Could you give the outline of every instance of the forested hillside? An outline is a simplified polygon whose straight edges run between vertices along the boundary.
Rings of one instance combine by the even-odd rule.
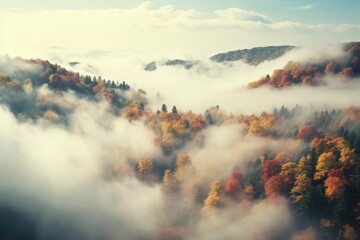
[[[109,184],[122,183],[134,178],[145,188],[144,192],[159,189],[161,198],[152,208],[158,214],[152,216],[155,231],[146,230],[137,232],[136,220],[124,239],[233,239],[236,235],[243,239],[358,239],[360,219],[360,107],[357,103],[342,109],[327,106],[322,109],[309,106],[301,106],[301,99],[296,107],[278,106],[270,112],[249,115],[228,113],[219,106],[213,106],[201,112],[193,112],[189,109],[179,109],[164,102],[157,111],[149,107],[146,91],[132,88],[124,81],[116,81],[74,73],[48,61],[4,57],[0,58],[0,102],[2,106],[0,121],[9,121],[19,134],[28,126],[36,136],[37,127],[46,131],[63,131],[72,136],[75,142],[85,136],[104,142],[106,151],[97,157],[94,172],[104,188],[110,189]],[[277,70],[270,76],[250,84],[250,88],[265,86],[280,88],[296,85],[324,85],[323,77],[328,74],[338,75],[353,82],[359,75],[359,43],[344,44],[346,55],[340,59],[332,59],[319,63],[290,63],[281,70]],[[56,223],[48,225],[48,232],[42,228],[42,220],[28,208],[3,199],[0,221],[6,224],[0,228],[1,239],[35,239],[38,235],[42,239],[65,239],[48,233],[56,228]],[[97,239],[101,236],[107,239],[118,239],[105,233],[88,233],[80,227],[69,232],[69,239]],[[134,133],[120,132],[125,136],[118,136],[117,121],[125,121],[129,129],[143,128],[147,135],[137,140],[132,139]],[[74,171],[72,178],[78,179],[76,169],[81,167],[86,159],[79,160],[71,154],[71,162],[65,171]],[[158,154],[140,154],[148,144],[158,150]],[[37,207],[44,201],[42,197],[31,197],[25,194]],[[55,211],[53,205],[46,203],[39,212]],[[130,207],[137,209],[140,216],[147,214],[141,204]],[[55,219],[61,227],[67,230],[66,218]],[[61,191],[79,196],[77,192],[60,185]],[[127,147],[127,140],[116,143],[117,137],[126,137],[134,146]],[[248,224],[246,231],[237,232],[237,225]],[[274,222],[262,216],[270,216],[279,211]],[[12,136],[3,129],[0,133],[1,138]],[[92,200],[82,196],[81,207]],[[81,125],[74,124],[74,116],[80,117]],[[57,195],[56,183],[49,194]],[[21,188],[15,188],[15,195],[26,191]],[[12,177],[5,175],[0,179],[15,181]],[[105,134],[96,134],[97,125]],[[96,107],[87,114],[82,114],[92,107]],[[0,150],[5,150],[6,144],[2,143]],[[44,146],[43,152],[52,150]],[[9,214],[8,208],[17,210]],[[56,210],[63,214],[68,210]],[[6,194],[8,190],[2,190],[1,194]],[[107,138],[115,138],[112,143]],[[114,209],[118,206],[112,201]],[[41,149],[40,141],[36,146]],[[103,110],[103,115],[96,115]],[[96,215],[99,219],[105,216]],[[106,202],[105,198],[98,201]]]
[[[271,76],[267,75],[261,79],[248,85],[249,88],[257,88],[263,86],[267,86],[275,88],[282,88],[294,85],[309,85],[316,86],[326,84],[324,80],[324,76],[329,75],[339,76],[347,79],[351,79],[359,76],[360,72],[360,42],[344,43],[343,48],[345,53],[344,56],[332,59],[326,59],[321,61],[305,62],[289,62],[283,69],[275,70]]]
[[[284,55],[295,48],[294,46],[268,46],[266,47],[258,47],[250,49],[242,49],[221,53],[216,54],[210,57],[209,56],[209,60],[217,63],[230,63],[240,61],[244,63],[249,65],[256,66],[267,61],[274,60]],[[153,61],[147,64],[144,68],[145,71],[153,71],[157,70],[158,66],[180,66],[186,69],[190,69],[196,66],[203,65],[202,61],[194,60],[171,59],[164,61]]]

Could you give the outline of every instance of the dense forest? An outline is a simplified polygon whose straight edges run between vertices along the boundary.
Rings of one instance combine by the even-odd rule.
[[[249,88],[257,88],[263,86],[268,86],[276,88],[282,88],[294,85],[309,85],[316,86],[326,84],[323,77],[326,75],[331,75],[340,76],[346,79],[351,79],[359,76],[360,72],[360,56],[359,58],[360,47],[358,42],[343,43],[344,56],[332,59],[326,59],[321,61],[305,62],[289,62],[283,69],[275,70],[272,76],[268,75],[257,81],[253,82],[248,85]]]
[[[296,107],[278,106],[271,111],[248,115],[228,113],[219,106],[214,106],[197,113],[163,103],[158,110],[149,108],[146,90],[132,88],[125,80],[117,81],[75,73],[47,61],[5,57],[0,58],[0,101],[4,109],[8,110],[20,126],[38,126],[49,131],[59,129],[74,134],[86,134],[73,126],[73,115],[88,105],[106,104],[106,118],[98,120],[105,130],[108,119],[122,119],[135,128],[141,124],[153,135],[143,138],[160,151],[156,156],[129,154],[123,157],[124,152],[142,152],[138,149],[128,150],[125,143],[120,143],[108,151],[117,152],[99,159],[99,178],[104,182],[121,182],[134,178],[148,189],[159,188],[163,199],[156,211],[160,217],[153,216],[157,223],[154,232],[134,232],[119,238],[108,236],[104,239],[236,239],[358,239],[360,232],[360,107],[357,102],[345,108],[301,106],[301,99]],[[324,76],[335,75],[345,82],[357,81],[360,71],[360,43],[348,43],[344,45],[344,56],[337,59],[326,59],[322,62],[288,63],[284,68],[248,85],[249,90],[265,86],[280,88],[302,85],[316,86],[326,84]],[[0,221],[0,239],[49,239],[40,225],[43,220],[34,220],[26,210],[15,213],[8,210],[9,203],[1,200]],[[51,239],[99,239],[97,234],[89,236],[82,232],[63,238],[53,235]],[[277,213],[284,216],[276,216],[278,224],[285,226],[290,218],[292,224],[286,227],[276,226],[263,219]],[[96,115],[89,114],[81,120],[85,126]],[[247,231],[238,230],[237,225],[249,223]],[[146,215],[139,206],[139,216]],[[66,228],[59,223],[61,232]],[[52,228],[58,226],[54,221]],[[99,136],[101,142],[105,136]]]

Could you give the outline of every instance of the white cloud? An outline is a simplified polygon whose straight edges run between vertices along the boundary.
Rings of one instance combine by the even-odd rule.
[[[168,53],[183,52],[194,53],[194,49],[201,54],[215,53],[223,49],[240,48],[270,44],[280,44],[284,43],[298,45],[302,45],[316,41],[336,42],[360,38],[360,24],[307,24],[299,22],[285,21],[274,21],[271,16],[267,16],[261,13],[237,8],[219,9],[210,14],[192,9],[180,10],[168,5],[157,8],[153,7],[151,2],[145,2],[137,7],[129,9],[40,10],[36,11],[3,9],[0,13],[3,19],[1,52],[21,54],[32,49],[39,49],[54,46],[65,47],[69,49],[94,49],[98,50],[113,49],[141,52],[142,54],[164,52]]]
[[[230,9],[220,10],[214,11],[215,14],[221,18],[226,19],[233,21],[244,21],[259,22],[267,24],[272,22],[267,16],[253,11],[249,11],[237,8],[228,8]]]
[[[300,10],[309,10],[314,8],[314,5],[305,5],[303,6],[296,7],[293,9]]]
[[[93,106],[91,102],[86,102],[86,106],[79,106],[69,129],[56,126],[44,127],[40,124],[28,123],[21,123],[6,109],[0,106],[0,115],[4,128],[0,128],[0,152],[3,157],[0,161],[0,192],[2,196],[0,203],[1,207],[11,207],[26,215],[31,215],[35,224],[41,239],[62,239],[66,236],[79,239],[119,239],[119,235],[126,239],[141,239],[145,236],[154,235],[162,218],[159,213],[162,202],[161,190],[159,186],[147,186],[130,175],[118,181],[104,180],[103,174],[106,163],[118,161],[114,150],[118,146],[122,146],[125,159],[119,159],[125,163],[132,156],[134,157],[154,151],[151,132],[141,125],[133,125],[126,121],[118,120],[104,113],[104,109],[101,105]]]
[[[206,240],[229,239],[227,240],[243,239],[247,240],[254,239],[277,239],[291,228],[293,221],[288,204],[282,199],[276,199],[276,201],[272,202],[263,201],[258,203],[240,206],[230,211],[226,210],[217,212],[216,215],[201,219],[200,223],[197,226],[197,232],[188,239],[194,240],[195,239]]]

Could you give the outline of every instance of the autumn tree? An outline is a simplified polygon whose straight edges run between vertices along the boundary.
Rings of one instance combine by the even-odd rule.
[[[345,188],[347,186],[350,184],[350,181],[346,178],[344,169],[342,168],[340,169],[334,169],[330,171],[324,185],[326,189],[325,193],[327,197],[331,200],[338,199],[344,194]]]
[[[207,126],[207,124],[203,118],[202,115],[199,115],[195,117],[190,123],[190,127],[195,131],[197,131],[201,130]]]
[[[160,126],[161,128],[162,134],[161,143],[163,148],[166,149],[170,149],[175,141],[173,133],[173,128],[171,122],[161,122]]]
[[[291,197],[295,203],[300,202],[298,201],[302,200],[305,195],[309,190],[311,186],[311,182],[312,184],[310,177],[305,173],[300,173],[296,175],[296,178],[294,186],[291,190]]]
[[[312,149],[306,156],[302,156],[299,161],[296,167],[295,172],[295,180],[296,178],[295,184],[295,188],[298,184],[302,185],[302,181],[303,181],[305,177],[309,179],[312,179],[315,172],[315,168],[317,161],[317,156],[315,152],[315,149]],[[291,169],[287,170],[291,172],[289,173],[293,173],[293,167],[294,166],[290,165],[287,167]],[[283,168],[285,167],[284,165]]]
[[[239,171],[235,170],[234,170],[231,175],[229,180],[228,180],[224,186],[224,189],[226,194],[234,199],[237,199],[239,196],[243,188],[243,177],[242,175]]]
[[[60,121],[60,116],[54,111],[50,109],[48,109],[44,114],[44,119],[51,121],[56,122]]]
[[[261,125],[259,121],[257,120],[255,120],[251,122],[249,128],[248,132],[250,135],[261,136],[264,134],[265,130]]]
[[[269,179],[268,180],[265,185],[265,192],[266,196],[270,197],[274,197],[281,194],[286,195],[290,189],[291,184],[291,180],[287,177],[284,175],[277,175],[273,176]]]
[[[355,150],[353,149],[348,148],[350,147],[346,147],[341,149],[340,157],[339,161],[341,165],[347,168],[353,167],[356,161]]]
[[[319,135],[319,134],[316,129],[313,125],[308,125],[299,129],[299,131],[297,137],[298,138],[305,141],[310,141]]]
[[[175,175],[179,181],[180,181],[184,180],[192,175],[193,175],[194,171],[190,157],[186,154],[181,154],[177,157],[176,162],[176,166]]]
[[[216,180],[218,181],[214,181],[211,185],[209,193],[207,197],[204,201],[204,206],[203,210],[208,213],[213,211],[217,208],[221,206],[221,200],[223,189],[223,185],[220,181]]]
[[[352,67],[348,67],[343,69],[342,70],[339,74],[341,76],[345,78],[345,79],[349,79],[353,77],[354,76],[354,72]]]
[[[358,239],[358,234],[356,230],[353,226],[351,226],[348,224],[347,224],[343,226],[340,232],[340,236],[345,240],[354,240]]]
[[[167,188],[171,187],[171,185],[172,185],[174,181],[174,177],[172,173],[171,174],[171,170],[165,170],[165,171],[162,181],[164,187]]]
[[[143,105],[140,105],[144,103],[140,103],[140,104],[136,101],[133,101],[133,102],[124,108],[122,112],[122,117],[123,117],[129,120],[136,120],[142,117],[144,113]]]
[[[313,227],[309,227],[303,231],[295,234],[291,239],[292,240],[315,240],[319,239],[316,231]]]
[[[283,151],[279,152],[275,157],[274,160],[276,160],[283,164],[284,163],[290,162],[292,158],[291,157],[289,153],[285,151]]]
[[[337,65],[333,62],[331,62],[327,64],[325,69],[325,73],[328,74],[332,74],[336,72],[337,70]]]
[[[246,184],[248,185],[245,185],[244,189],[244,193],[245,199],[249,201],[253,200],[255,192],[254,186],[250,184]]]
[[[189,137],[191,134],[192,133],[190,128],[190,124],[188,120],[184,118],[182,118],[176,121],[173,121],[172,125],[172,129],[173,129],[175,135],[181,137]]]
[[[324,190],[322,185],[316,185],[313,179],[313,175],[314,175],[317,157],[316,151],[313,147],[310,152],[306,155],[302,157],[297,165],[294,185],[290,192],[290,196],[296,208],[298,213],[303,216],[310,218],[316,218],[316,216],[320,216],[324,209],[327,203],[324,194]]]
[[[335,199],[339,198],[344,192],[344,185],[342,181],[339,177],[335,176],[328,176],[326,180],[325,181],[324,185],[326,189],[325,193],[328,198],[332,200]]]
[[[265,182],[273,176],[278,175],[281,171],[281,165],[279,161],[277,160],[269,160],[264,163],[264,170],[262,176],[262,178]]]
[[[319,156],[318,161],[316,168],[316,171],[314,177],[315,180],[319,180],[325,178],[328,172],[332,169],[338,166],[337,160],[333,152],[326,152],[324,153],[323,153]]]
[[[141,180],[147,182],[153,181],[154,180],[153,169],[153,165],[152,160],[148,157],[142,157],[138,162],[138,175]]]
[[[282,163],[281,170],[280,174],[285,176],[291,180],[292,181],[294,181],[296,173],[296,164],[292,162],[285,162],[283,165]]]

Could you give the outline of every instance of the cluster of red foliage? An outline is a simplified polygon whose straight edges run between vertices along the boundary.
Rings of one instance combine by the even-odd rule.
[[[294,85],[311,85],[315,86],[324,84],[322,78],[327,74],[339,75],[345,79],[350,79],[360,75],[360,42],[353,42],[342,45],[345,52],[345,56],[335,59],[327,59],[320,63],[315,62],[313,63],[301,63],[289,62],[283,69],[275,70],[271,76],[268,75],[257,81],[249,83],[248,88],[256,88],[264,86],[267,86],[275,88],[282,88]]]
[[[272,177],[279,174],[281,170],[281,165],[279,161],[274,159],[275,160],[270,160],[266,161],[264,165],[262,177],[263,181],[267,181],[268,180]]]
[[[233,198],[237,198],[240,193],[242,187],[243,181],[243,177],[241,173],[237,171],[233,171],[230,178],[226,184],[225,183],[224,189],[227,194]]]
[[[301,128],[300,128],[298,133],[297,138],[306,141],[310,141],[315,138],[321,136],[321,132],[320,134],[313,125],[307,125]]]

